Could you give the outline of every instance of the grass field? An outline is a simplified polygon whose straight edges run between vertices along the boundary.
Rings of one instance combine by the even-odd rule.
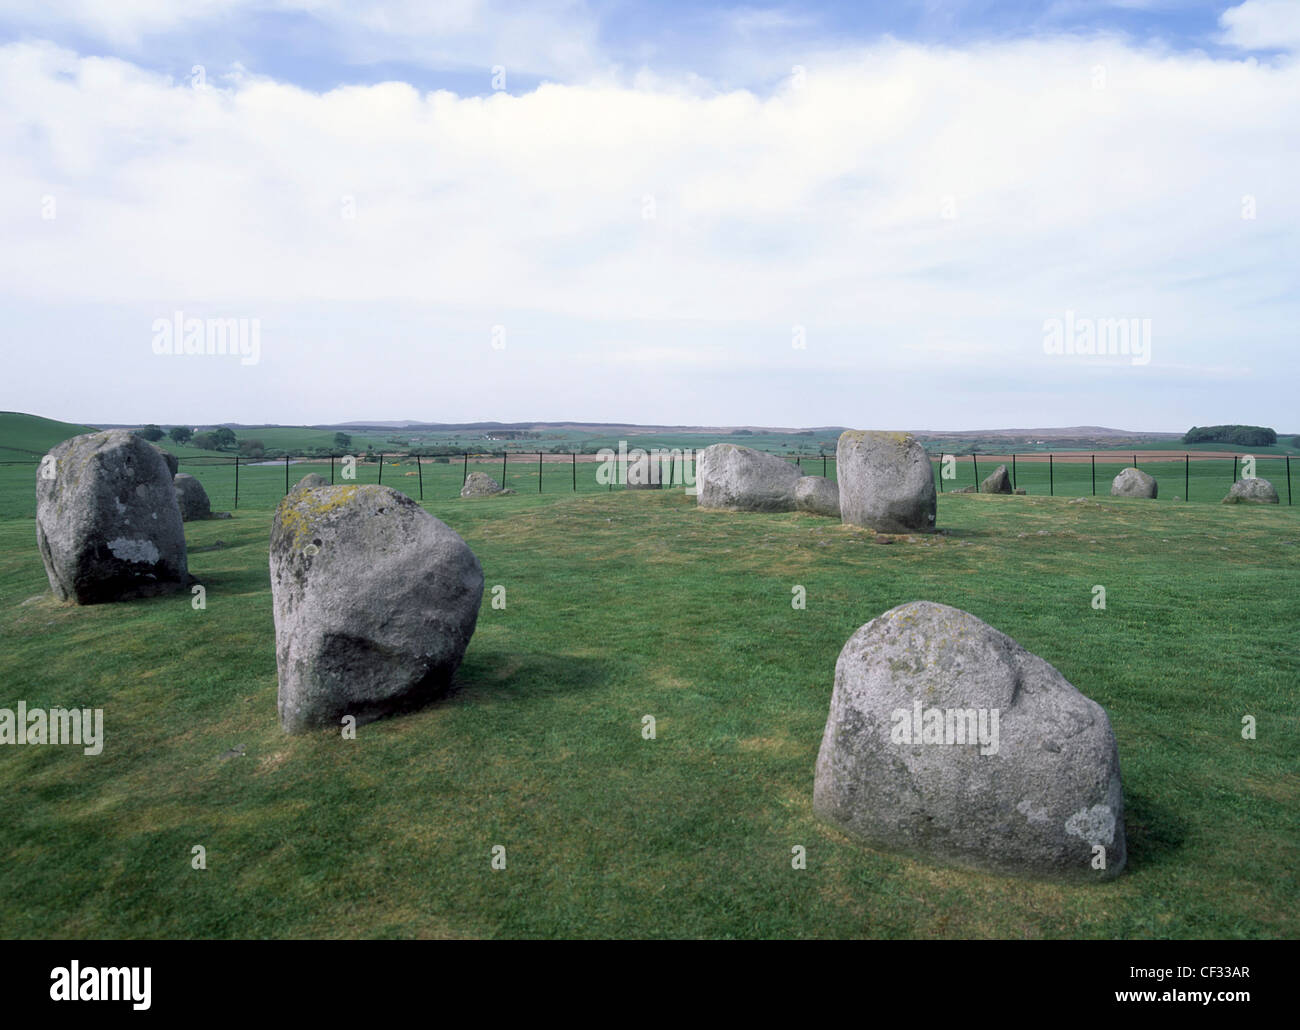
[[[68,746],[0,748],[0,935],[7,937],[489,936],[1296,937],[1300,907],[1296,854],[1300,825],[1296,688],[1300,675],[1300,518],[1295,509],[1034,497],[941,496],[938,535],[875,544],[873,536],[814,516],[700,513],[681,491],[567,490],[533,494],[522,466],[516,497],[459,501],[460,468],[425,464],[425,507],[461,533],[482,561],[489,591],[453,695],[424,711],[363,726],[354,742],[327,731],[290,739],[279,732],[267,548],[271,509],[283,488],[283,469],[241,470],[241,506],[234,519],[187,524],[191,570],[207,588],[207,610],[194,611],[188,595],[82,609],[52,603],[34,540],[32,468],[0,468],[0,626],[5,706],[104,708],[106,744],[97,758]],[[856,627],[896,604],[921,597],[968,609],[1044,657],[1108,710],[1119,742],[1127,809],[1129,869],[1112,884],[1067,888],[948,870],[859,847],[811,816],[812,775],[840,648]],[[385,468],[384,480],[415,493],[407,469]],[[808,869],[791,869],[791,846],[807,847]],[[1107,610],[1090,608],[1094,584],[1107,586]],[[807,588],[807,611],[791,610],[793,585]],[[208,869],[191,869],[192,846],[206,847]],[[1258,740],[1240,738],[1245,714],[1257,719]],[[506,847],[507,869],[490,868],[492,846]],[[506,609],[490,607],[491,586],[506,587]],[[657,718],[657,740],[641,738],[645,714]]]

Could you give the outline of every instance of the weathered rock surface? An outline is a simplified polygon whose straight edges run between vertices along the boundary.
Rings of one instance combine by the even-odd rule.
[[[1005,465],[1000,465],[980,483],[980,493],[1003,494],[1011,494],[1013,490],[1010,475]]]
[[[177,474],[172,478],[177,500],[183,521],[190,521],[211,518],[211,508],[210,501],[202,484],[190,474]]]
[[[1279,497],[1277,491],[1271,482],[1265,479],[1257,478],[1247,479],[1243,478],[1234,483],[1222,502],[1226,504],[1248,503],[1261,504],[1279,504]]]
[[[179,467],[179,462],[177,457],[170,452],[151,444],[156,448],[163,457],[166,463],[170,473],[173,477],[178,473]]]
[[[52,449],[37,472],[37,541],[51,587],[57,598],[86,605],[168,593],[189,585],[183,525],[172,477],[162,451],[127,429],[75,436]]]
[[[1111,490],[1111,496],[1144,498],[1151,499],[1157,498],[1158,488],[1155,478],[1137,468],[1129,467],[1122,470],[1113,480]]]
[[[514,492],[505,490],[494,478],[482,472],[475,471],[468,474],[460,492],[460,497],[477,497],[490,496]]]
[[[848,430],[841,435],[837,447],[837,471],[842,522],[893,534],[935,529],[936,493],[931,465],[922,445],[909,433]]]
[[[404,494],[379,485],[338,485],[291,491],[277,507],[271,534],[270,561],[279,684],[278,707],[282,728],[298,733],[320,725],[337,726],[344,715],[353,715],[360,722],[423,704],[447,691],[475,628],[484,582],[478,559],[458,535]]]
[[[821,476],[805,476],[797,481],[795,489],[796,509],[819,515],[836,518],[840,517],[839,489],[835,482]]]
[[[814,810],[822,818],[869,845],[962,866],[1025,877],[1082,881],[1115,877],[1125,865],[1126,851],[1122,788],[1116,743],[1105,711],[1071,685],[1054,667],[969,613],[922,600],[898,606],[861,627],[847,642],[837,662],[834,691],[816,768]],[[1097,847],[1104,848],[1105,869],[1095,868]]]
[[[295,489],[312,489],[330,485],[328,481],[321,475],[317,473],[308,473],[296,484]]]
[[[795,465],[777,456],[729,443],[720,443],[706,448],[697,455],[696,472],[697,503],[700,508],[763,512],[786,512],[796,510],[795,489],[802,475]]]

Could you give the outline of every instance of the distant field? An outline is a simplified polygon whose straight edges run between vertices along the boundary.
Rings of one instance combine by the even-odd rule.
[[[0,412],[0,461],[22,459],[39,458],[60,442],[73,436],[95,431],[92,427],[61,422],[33,415],[13,412]]]
[[[6,705],[103,707],[106,749],[94,759],[61,747],[6,747],[0,760],[0,924],[8,937],[734,937],[1295,938],[1300,932],[1295,845],[1300,836],[1299,716],[1300,516],[1295,509],[1033,497],[941,496],[938,534],[875,544],[872,535],[811,516],[701,513],[681,491],[563,490],[564,466],[539,497],[520,461],[514,497],[459,501],[459,468],[426,464],[425,507],[462,534],[482,561],[487,584],[506,587],[507,609],[484,607],[453,695],[424,711],[367,725],[351,743],[328,731],[288,739],[278,730],[267,536],[284,469],[241,471],[241,507],[234,519],[187,524],[190,568],[207,588],[207,610],[194,611],[188,595],[88,608],[52,604],[34,538],[32,469],[0,468],[0,624]],[[1068,888],[950,870],[857,846],[811,815],[813,770],[841,646],[856,628],[893,605],[921,597],[968,609],[1048,660],[1108,711],[1119,742],[1130,853],[1127,871],[1111,884]],[[384,481],[415,493],[404,466],[384,469]],[[229,508],[229,480],[209,479],[216,508]],[[508,870],[490,871],[490,848],[507,848]],[[791,870],[791,846],[807,848],[808,869]],[[193,845],[207,848],[208,870],[190,869]],[[641,739],[642,715],[657,717],[657,740]],[[1107,586],[1108,609],[1091,609],[1094,584]],[[1258,740],[1240,739],[1244,714],[1257,719]],[[791,610],[794,584],[807,588],[807,610]]]

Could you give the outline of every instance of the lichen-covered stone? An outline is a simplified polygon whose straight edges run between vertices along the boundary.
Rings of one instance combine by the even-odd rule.
[[[362,721],[418,705],[447,691],[475,628],[484,582],[479,560],[456,533],[405,495],[381,485],[341,485],[294,490],[283,498],[275,513],[270,542],[270,565],[276,638],[280,721],[286,732],[301,732],[318,725],[337,725],[345,714]]]
[[[1114,478],[1110,492],[1112,496],[1156,499],[1158,494],[1158,486],[1155,478],[1135,467],[1129,467],[1124,469]]]
[[[1243,478],[1234,483],[1221,503],[1230,504],[1246,503],[1259,504],[1280,504],[1278,493],[1270,481],[1260,478]]]
[[[821,476],[805,476],[797,481],[795,489],[795,501],[798,510],[828,517],[840,518],[839,489],[835,482]]]
[[[937,498],[931,466],[923,446],[909,433],[847,430],[841,435],[837,447],[837,465],[841,515],[843,523],[890,533],[929,531],[935,528]]]
[[[979,492],[989,494],[1011,494],[1013,490],[1010,475],[1005,465],[1000,465],[981,482]]]
[[[739,511],[768,512],[787,512],[797,510],[795,491],[802,474],[797,466],[777,456],[729,443],[720,443],[706,448],[698,454],[696,468],[697,503],[700,508]]]
[[[173,592],[189,585],[183,525],[172,478],[164,452],[129,430],[114,430],[73,437],[52,449],[38,468],[36,532],[38,545],[52,590],[59,599],[84,604],[101,603]]]
[[[833,695],[816,768],[813,809],[822,818],[871,846],[967,867],[1032,878],[1084,881],[1116,877],[1127,861],[1123,801],[1117,746],[1105,711],[1070,684],[1053,666],[969,613],[942,604],[920,601],[897,606],[861,627],[846,643],[837,662]]]
[[[172,478],[183,521],[206,519],[212,515],[210,501],[202,484],[192,475],[181,473]]]

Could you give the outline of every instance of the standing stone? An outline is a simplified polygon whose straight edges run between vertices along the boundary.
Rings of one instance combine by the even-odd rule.
[[[283,498],[276,511],[271,533],[270,561],[279,686],[278,705],[282,728],[294,734],[322,724],[337,727],[344,715],[353,715],[360,722],[419,705],[446,692],[475,628],[484,582],[479,560],[457,534],[407,496],[382,485],[341,485],[294,490]]]
[[[1243,478],[1234,483],[1222,502],[1226,504],[1250,503],[1257,504],[1280,504],[1278,493],[1270,481],[1260,478]]]
[[[211,516],[210,501],[202,484],[190,474],[178,474],[173,477],[173,481],[177,499],[183,521],[206,519]]]
[[[840,518],[840,508],[839,489],[835,482],[821,476],[805,476],[796,483],[795,494],[796,506],[798,510],[835,518]]]
[[[508,490],[504,490],[495,479],[484,473],[476,471],[468,474],[459,495],[464,498],[475,497],[491,496],[515,492]]]
[[[1124,469],[1114,478],[1110,492],[1112,496],[1156,499],[1158,492],[1157,482],[1154,477],[1134,467],[1129,467]]]
[[[980,488],[980,493],[997,494],[1012,494],[1013,490],[1009,473],[1005,465],[999,465],[993,472],[982,481]]]
[[[848,430],[841,435],[837,448],[837,471],[842,522],[888,533],[927,531],[935,529],[937,497],[930,462],[921,444],[909,433]]]
[[[1054,667],[971,614],[940,604],[922,601],[897,606],[860,628],[847,642],[837,662],[834,691],[816,769],[814,809],[820,817],[870,846],[1008,875],[1079,881],[1116,877],[1127,862],[1123,802],[1117,747],[1105,710],[1074,688]],[[1096,868],[1100,847],[1104,849],[1105,869]]]
[[[697,505],[702,508],[741,511],[786,512],[796,510],[795,488],[803,475],[797,466],[777,456],[729,443],[719,443],[706,448],[698,454],[696,468]]]
[[[162,451],[129,430],[113,430],[74,437],[52,448],[37,471],[37,542],[53,593],[60,599],[90,604],[170,593],[189,584],[183,525],[171,474]]]

